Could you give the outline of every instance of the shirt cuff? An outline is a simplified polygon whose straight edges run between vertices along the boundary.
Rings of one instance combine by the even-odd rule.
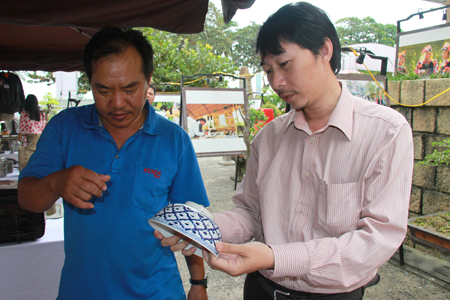
[[[270,275],[273,277],[282,277],[291,276],[296,277],[301,276],[306,274],[308,270],[309,260],[309,254],[308,249],[305,243],[291,243],[287,244],[275,245],[270,245],[274,253],[275,267],[273,271]]]
[[[221,232],[222,237],[222,241],[225,242],[229,241],[231,236],[232,235],[228,234],[230,231],[228,218],[221,214],[217,214],[213,213],[215,223],[218,225]]]

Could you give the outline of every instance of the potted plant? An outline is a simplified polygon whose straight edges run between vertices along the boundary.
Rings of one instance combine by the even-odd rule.
[[[445,252],[450,252],[450,213],[446,212],[442,212],[419,217],[409,219],[408,223],[408,227],[410,230],[410,237],[414,242],[438,249]]]

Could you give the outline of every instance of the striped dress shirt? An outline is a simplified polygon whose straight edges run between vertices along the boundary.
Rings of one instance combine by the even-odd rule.
[[[375,275],[379,267],[389,260],[401,244],[406,234],[413,167],[413,143],[411,127],[402,115],[394,110],[354,96],[343,86],[340,98],[326,126],[317,132],[311,132],[302,111],[292,111],[268,123],[253,140],[245,176],[233,198],[236,208],[214,216],[222,232],[224,242],[238,244],[256,240],[271,246],[274,252],[275,266],[273,270],[260,270],[261,274],[279,284],[294,290],[316,293],[339,293],[351,291],[368,283]]]

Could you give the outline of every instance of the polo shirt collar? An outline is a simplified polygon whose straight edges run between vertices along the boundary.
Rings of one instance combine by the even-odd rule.
[[[152,107],[147,100],[144,107],[147,113],[146,118],[143,125],[142,124],[141,130],[145,133],[152,135],[158,135],[163,133],[163,130],[160,125],[160,120],[157,115],[153,107]],[[98,112],[94,104],[92,104],[92,108],[86,111],[82,118],[82,123],[84,128],[89,129],[105,130],[103,126]]]
[[[348,90],[344,84],[340,83],[342,88],[341,94],[337,104],[335,108],[330,116],[327,126],[322,130],[324,130],[330,126],[332,126],[338,129],[346,136],[348,140],[351,140],[352,136],[353,120],[353,113],[354,101],[353,96]],[[293,123],[296,128],[305,131],[310,128],[307,126],[307,122],[304,116],[303,110],[298,110],[293,112],[289,119],[287,123],[286,130],[289,125]]]

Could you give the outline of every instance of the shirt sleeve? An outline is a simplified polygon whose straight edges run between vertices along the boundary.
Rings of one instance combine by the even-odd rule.
[[[270,245],[274,252],[275,258],[275,266],[272,277],[293,276],[305,276],[310,285],[342,286],[348,287],[362,281],[376,269],[389,260],[402,243],[406,234],[414,158],[412,134],[410,127],[406,123],[400,128],[398,133],[381,152],[372,169],[367,172],[368,176],[364,179],[363,204],[360,219],[357,224],[357,229],[346,233],[336,238],[332,237],[328,238],[313,239],[307,242],[301,242],[277,245]]]
[[[25,131],[26,115],[27,117],[26,112],[22,111],[20,118],[20,123],[19,132],[23,133],[27,133]]]

